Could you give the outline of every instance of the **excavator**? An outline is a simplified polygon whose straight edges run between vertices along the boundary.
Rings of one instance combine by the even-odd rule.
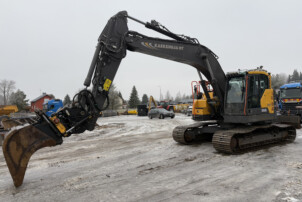
[[[148,106],[148,113],[153,107],[156,108],[158,107],[156,102],[154,98],[152,97],[154,96],[150,96]],[[152,108],[152,104],[153,102],[153,106]]]
[[[156,102],[153,97],[154,96],[150,96],[148,104],[141,104],[137,106],[137,115],[140,116],[147,116],[149,111],[153,108],[157,108],[158,107]],[[152,105],[153,102],[153,107]]]
[[[110,87],[122,60],[126,55],[127,50],[170,60],[186,64],[195,68],[203,83],[202,73],[213,87],[213,96],[209,96],[206,87],[202,84],[211,115],[209,119],[186,126],[179,126],[174,129],[172,135],[175,141],[184,144],[189,144],[205,136],[211,136],[214,147],[217,151],[225,153],[234,153],[276,142],[294,142],[296,135],[296,130],[293,126],[276,122],[276,115],[274,107],[273,91],[271,87],[271,78],[269,73],[262,69],[234,72],[225,74],[220,65],[216,54],[205,46],[200,44],[198,39],[183,35],[178,35],[170,31],[155,20],[146,23],[128,15],[127,11],[121,11],[109,19],[99,37],[95,52],[84,84],[85,88],[75,95],[70,106],[66,106],[49,117],[42,111],[36,111],[38,119],[35,123],[16,129],[7,134],[3,144],[3,153],[15,186],[22,185],[27,166],[31,156],[38,150],[44,147],[59,145],[63,143],[63,139],[74,134],[82,133],[86,130],[90,131],[94,130],[99,114],[108,107],[110,101],[108,95]],[[127,20],[133,20],[152,30],[171,38],[171,39],[152,38],[128,29]],[[92,83],[92,89],[88,88]]]

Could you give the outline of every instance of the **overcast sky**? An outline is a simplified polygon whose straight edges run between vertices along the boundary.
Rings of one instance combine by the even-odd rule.
[[[187,1],[179,0],[126,1],[78,0],[22,0],[18,1],[10,0],[0,0],[0,80],[4,79],[15,80],[17,88],[25,92],[30,100],[36,98],[43,92],[54,94],[58,98],[63,99],[67,93],[72,97],[82,87],[94,52],[98,37],[110,17],[122,10],[127,10],[128,14],[145,22],[155,19],[175,33],[188,35],[197,39],[219,56],[219,62],[225,72],[256,67],[262,65],[269,71],[273,73],[292,73],[295,68],[302,72],[302,1],[296,0],[273,0],[269,1],[257,0],[246,1],[238,0],[206,0]],[[152,95],[158,100],[160,88],[164,96],[168,89],[174,98],[178,90],[183,94],[191,94],[191,80],[199,80],[195,69],[190,66],[167,60],[128,51],[127,56],[122,62],[114,81],[117,87],[125,99],[129,99],[132,86],[135,85],[141,98],[143,94]],[[128,24],[129,29],[153,37],[165,37],[130,20]]]

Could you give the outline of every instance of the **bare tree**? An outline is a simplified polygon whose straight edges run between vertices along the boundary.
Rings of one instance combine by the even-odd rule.
[[[0,105],[4,105],[3,99],[4,100],[2,95],[0,95]]]
[[[181,101],[182,97],[180,91],[178,91],[177,95],[176,93],[175,101],[177,102]]]
[[[166,93],[165,99],[168,100],[172,100],[173,99],[169,91],[169,89]]]
[[[119,101],[123,99],[119,96],[122,95],[116,90],[116,86],[112,82],[109,92],[109,108],[107,109],[115,110],[121,107],[122,103]]]
[[[15,81],[9,80],[4,80],[6,79],[2,80],[1,79],[0,86],[0,93],[3,97],[3,104],[5,105],[9,104],[9,99],[10,95],[15,88]]]

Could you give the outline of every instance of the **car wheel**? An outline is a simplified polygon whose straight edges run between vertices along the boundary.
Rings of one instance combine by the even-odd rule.
[[[164,115],[162,113],[159,118],[162,119],[164,119]]]
[[[174,115],[170,117],[172,118],[170,119],[172,119],[176,116]]]
[[[149,115],[149,119],[152,119],[152,117],[153,116]]]

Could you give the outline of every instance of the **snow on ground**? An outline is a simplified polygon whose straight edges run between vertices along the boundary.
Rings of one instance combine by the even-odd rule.
[[[63,145],[50,148],[44,148],[33,155],[28,168],[23,185],[19,188],[14,187],[2,154],[0,154],[0,201],[186,201],[302,201],[302,130],[298,130],[297,140],[291,144],[276,146],[239,155],[225,155],[216,152],[211,143],[207,142],[194,145],[186,146],[175,143],[171,136],[173,128],[177,126],[193,123],[190,117],[178,114],[174,119],[167,118],[163,120],[155,119],[150,120],[146,117],[126,116],[99,118],[97,130],[74,135],[65,139]]]

